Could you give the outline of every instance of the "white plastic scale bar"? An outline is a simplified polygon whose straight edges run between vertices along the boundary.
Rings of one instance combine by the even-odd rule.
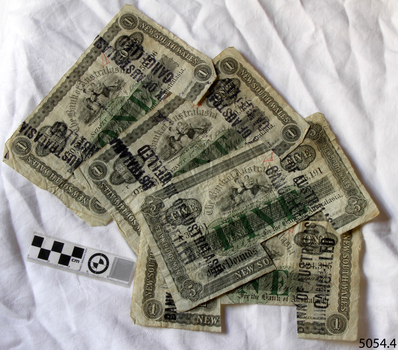
[[[131,282],[135,263],[131,260],[127,259],[108,253],[79,245],[62,240],[52,238],[35,232],[28,253],[27,260],[76,273],[128,287]]]

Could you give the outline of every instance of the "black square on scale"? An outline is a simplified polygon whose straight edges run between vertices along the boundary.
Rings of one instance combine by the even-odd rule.
[[[56,252],[61,253],[64,245],[64,243],[58,241],[54,241],[53,245],[51,249],[52,251]]]
[[[80,247],[76,246],[75,246],[72,253],[72,256],[76,258],[81,259],[83,257],[84,249]]]
[[[51,252],[50,250],[44,249],[40,249],[40,251],[38,255],[38,258],[44,260],[48,260],[49,256]]]
[[[34,237],[31,245],[37,247],[41,247],[44,240],[44,238],[39,236],[37,236],[35,235]]]
[[[65,266],[68,266],[71,258],[71,256],[63,254],[61,254],[59,259],[58,264]]]

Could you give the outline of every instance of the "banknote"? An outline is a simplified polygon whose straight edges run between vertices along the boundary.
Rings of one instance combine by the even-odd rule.
[[[88,188],[80,184],[73,175],[73,170],[134,122],[151,110],[170,93],[174,94],[193,103],[198,103],[217,76],[211,59],[194,49],[130,5],[125,5],[122,9],[101,32],[90,46],[16,131],[6,143],[3,161],[41,188],[54,194],[81,218],[91,225],[104,225],[112,219]]]
[[[214,298],[266,273],[276,269],[267,251],[260,243],[266,239],[281,232],[315,212],[321,209],[315,194],[308,183],[300,188],[295,187],[293,178],[285,170],[285,193],[278,194],[274,184],[269,180],[272,170],[279,162],[276,155],[268,163],[263,163],[264,158],[269,158],[271,153],[263,153],[268,148],[265,144],[258,142],[244,147],[208,164],[181,175],[173,180],[168,186],[151,189],[137,196],[132,203],[132,209],[142,230],[142,234],[147,240],[174,299],[178,310],[185,311]]]
[[[165,185],[174,177],[229,153],[248,143],[252,143],[260,140],[271,150],[294,149],[301,143],[309,127],[308,123],[294,112],[284,100],[269,86],[265,80],[255,74],[254,70],[235,49],[229,48],[216,57],[213,61],[218,70],[219,80],[211,87],[205,100],[200,106],[194,106],[176,95],[171,95],[162,102],[152,111],[131,126],[75,171],[76,176],[85,186],[90,188],[116,222],[122,234],[132,248],[137,252],[139,239],[139,227],[128,207],[137,194],[157,184]],[[241,70],[253,75],[282,112],[274,115],[270,106],[259,100],[257,91],[253,91],[237,78],[228,78],[228,74],[222,71],[233,64],[237,64],[237,75]]]
[[[144,236],[140,238],[140,244],[135,277],[134,282],[131,306],[131,316],[135,324],[146,326],[183,329],[190,330],[216,332],[221,332],[221,311],[220,300],[217,298],[200,305],[193,309],[185,312],[181,312],[177,310],[175,304],[157,264],[156,260],[151,251]]]
[[[306,338],[357,341],[358,323],[359,285],[360,276],[359,255],[361,249],[362,239],[361,229],[357,228],[338,235],[329,223],[321,222],[305,221],[294,227],[294,242],[299,254],[295,262],[295,269],[297,273],[296,285],[292,289],[297,312],[297,330],[299,338]]]
[[[203,302],[225,293],[268,272],[275,269],[267,252],[262,246],[262,242],[289,228],[321,210],[339,233],[346,228],[354,227],[374,217],[378,212],[376,206],[356,176],[335,140],[325,119],[320,113],[309,117],[311,127],[303,144],[282,160],[271,152],[266,152],[267,146],[260,142],[250,144],[221,158],[173,179],[167,186],[159,186],[138,195],[130,205],[160,267],[178,309],[182,311],[192,308]]]
[[[221,304],[264,304],[286,306],[296,306],[297,312],[297,330],[299,338],[329,339],[340,340],[356,340],[358,323],[359,277],[360,275],[359,257],[362,239],[361,229],[357,228],[342,234],[337,234],[323,213],[319,212],[293,227],[263,243],[270,251],[270,255],[276,266],[276,270],[248,283],[221,297]]]

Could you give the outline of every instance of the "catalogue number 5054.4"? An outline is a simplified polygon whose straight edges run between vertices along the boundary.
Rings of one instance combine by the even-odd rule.
[[[381,339],[377,338],[370,338],[364,339],[366,338],[362,338],[359,340],[359,344],[360,342],[359,348],[390,348],[395,349],[396,347],[396,342],[395,338],[390,341],[386,340],[385,338]]]

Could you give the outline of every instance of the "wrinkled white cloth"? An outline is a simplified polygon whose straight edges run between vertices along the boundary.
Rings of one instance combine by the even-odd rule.
[[[325,115],[338,139],[382,213],[377,218],[363,227],[364,245],[360,302],[359,338],[385,338],[388,345],[398,334],[398,160],[398,2],[373,0],[300,0],[271,1],[267,0],[137,0],[128,2],[197,49],[212,58],[230,45],[238,49],[246,58],[303,117],[319,111]],[[359,342],[348,343],[297,339],[295,308],[260,305],[233,306],[224,308],[224,332],[220,334],[140,327],[133,324],[129,315],[132,286],[125,288],[25,261],[33,231],[134,259],[135,255],[122,238],[114,223],[104,227],[91,228],[77,217],[52,195],[38,188],[1,162],[0,180],[0,349],[287,349],[358,349]],[[6,141],[125,3],[121,1],[89,0],[6,0],[0,4],[0,126],[0,148],[2,153]]]

